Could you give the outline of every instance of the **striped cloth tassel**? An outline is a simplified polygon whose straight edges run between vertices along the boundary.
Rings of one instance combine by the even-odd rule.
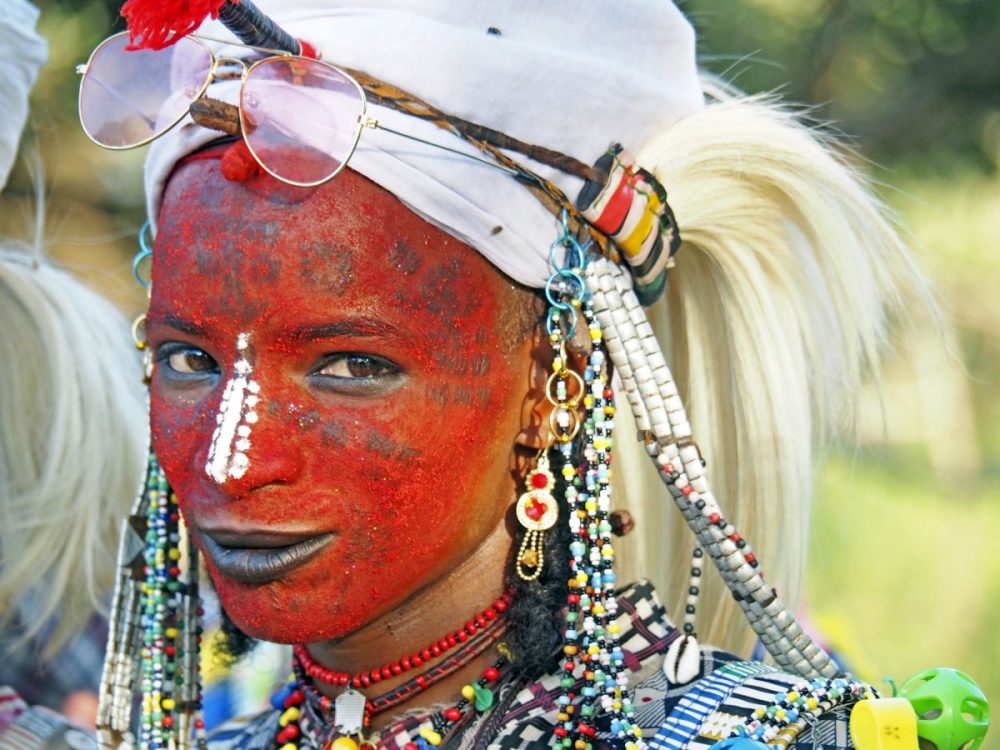
[[[612,240],[620,249],[630,268],[634,281],[634,290],[642,305],[648,306],[661,297],[666,287],[667,271],[673,264],[673,257],[680,245],[680,235],[672,212],[667,202],[665,189],[649,171],[636,166],[633,157],[618,144],[614,144],[595,164],[595,170],[608,176],[603,182],[590,181],[586,183],[577,201],[577,208],[589,223]]]

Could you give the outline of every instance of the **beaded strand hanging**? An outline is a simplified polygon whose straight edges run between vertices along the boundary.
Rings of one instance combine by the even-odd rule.
[[[198,553],[181,524],[177,501],[154,454],[150,454],[145,485],[130,519],[119,552],[119,586],[110,622],[109,641],[98,714],[98,740],[102,748],[116,747],[123,741],[132,744],[131,726],[132,704],[136,691],[141,694],[138,747],[144,750],[207,748],[207,736],[201,710],[199,655],[201,607],[198,592]]]
[[[550,342],[556,354],[548,384],[548,397],[553,406],[550,422],[556,446],[561,455],[571,538],[567,605],[558,722],[554,731],[557,747],[591,750],[597,731],[598,710],[608,717],[611,734],[629,750],[644,749],[640,728],[632,723],[633,708],[627,693],[627,677],[624,670],[624,655],[618,644],[617,605],[615,594],[614,549],[611,541],[610,504],[611,456],[614,404],[600,322],[593,314],[582,275],[586,255],[564,221],[563,232],[552,248],[551,257],[555,271],[547,282],[546,293],[550,306],[546,320]],[[582,378],[568,367],[567,341],[573,339],[580,323],[586,323],[591,350]],[[574,382],[578,392],[570,394],[570,382]],[[564,252],[561,262],[556,256],[559,249]],[[578,416],[582,399],[584,417]]]
[[[207,734],[201,708],[200,649],[203,613],[199,595],[199,552],[184,529],[176,498],[155,455],[149,451],[144,484],[122,532],[117,561],[118,580],[109,625],[109,635],[100,690],[96,727],[99,746],[108,750],[126,745],[145,750],[207,748]],[[136,282],[149,293],[152,281],[141,270],[152,255],[148,221],[139,232],[139,250],[132,265]],[[152,356],[140,333],[146,315],[138,316],[131,331],[137,348],[144,353],[144,382],[148,385],[152,372]],[[137,695],[141,698],[137,743],[133,733],[133,706]]]

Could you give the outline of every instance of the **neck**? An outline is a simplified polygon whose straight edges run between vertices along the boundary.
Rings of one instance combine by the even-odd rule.
[[[448,574],[412,596],[399,607],[341,639],[309,644],[307,650],[310,657],[325,668],[343,673],[358,674],[388,666],[401,657],[418,654],[450,633],[462,630],[470,619],[490,608],[506,589],[506,573],[512,540],[502,521],[473,554]],[[371,729],[377,730],[389,724],[398,712],[445,703],[452,704],[459,699],[462,686],[474,681],[497,660],[497,649],[490,647],[459,669],[399,706],[373,717]],[[385,694],[444,660],[445,656],[437,656],[406,672],[357,689],[368,698]],[[313,685],[322,693],[333,698],[345,690],[314,679]]]

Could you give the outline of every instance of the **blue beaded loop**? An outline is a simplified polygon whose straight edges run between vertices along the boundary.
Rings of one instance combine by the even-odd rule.
[[[574,236],[565,232],[563,235],[553,242],[550,248],[549,258],[550,266],[557,268],[583,268],[586,264],[586,248],[580,244]],[[556,257],[556,253],[560,247],[565,249],[563,264],[559,264]]]
[[[132,267],[133,277],[140,286],[147,290],[151,288],[151,280],[145,279],[140,275],[140,267],[145,258],[152,258],[152,247],[150,243],[151,237],[151,225],[149,221],[145,221],[138,234],[138,239],[140,250],[133,258]]]
[[[556,290],[555,286],[562,280],[569,280],[575,283],[576,287],[568,296],[571,301],[582,301],[586,293],[586,285],[581,275],[574,270],[564,269],[558,270],[550,276],[546,283],[545,294],[550,304],[561,310],[576,309],[572,302],[561,301],[558,297],[566,297],[567,290]],[[560,282],[565,285],[565,281]]]
[[[578,310],[589,294],[581,272],[587,261],[586,253],[588,245],[581,245],[571,232],[568,221],[568,213],[563,209],[562,216],[562,233],[550,247],[549,259],[554,271],[545,284],[544,291],[550,306],[546,319],[546,331],[551,336],[558,330],[564,330],[567,338],[572,337],[576,331],[579,315]],[[559,248],[564,248],[565,252],[561,264],[555,254]]]

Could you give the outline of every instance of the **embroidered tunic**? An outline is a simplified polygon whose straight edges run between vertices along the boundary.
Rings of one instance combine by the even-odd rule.
[[[702,647],[699,679],[682,686],[670,683],[661,668],[664,651],[682,633],[674,627],[651,585],[643,580],[618,592],[620,641],[633,692],[634,718],[651,750],[704,749],[729,736],[735,727],[796,689],[804,680],[759,662],[745,661],[712,647]],[[441,746],[447,750],[539,750],[552,747],[552,731],[557,722],[560,673],[550,673],[528,684],[500,687],[493,711],[457,728]],[[769,743],[780,747],[838,750],[852,747],[848,731],[849,707],[845,705],[799,727],[794,722]],[[217,730],[210,739],[210,750],[264,750],[273,747],[280,712],[269,711],[250,718],[236,719]],[[387,750],[400,750],[429,722],[430,712],[403,717],[379,733],[378,746]],[[298,743],[301,750],[322,750],[325,738],[320,719],[307,703],[300,721],[302,736]],[[620,743],[614,741],[599,720],[595,747],[617,747]]]

